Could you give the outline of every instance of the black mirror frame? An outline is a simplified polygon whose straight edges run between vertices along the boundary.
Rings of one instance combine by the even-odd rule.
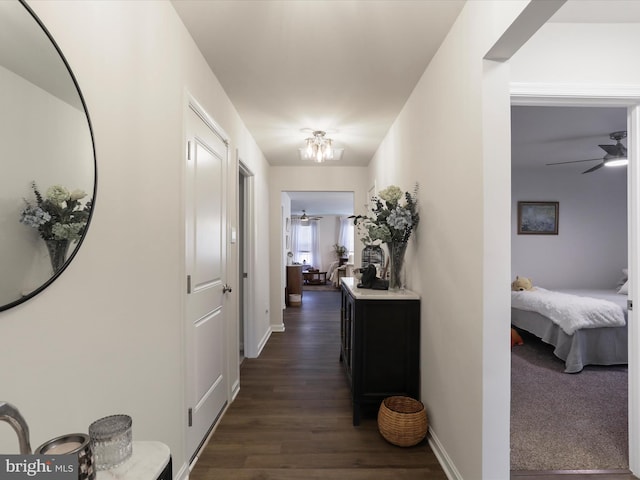
[[[54,47],[70,76],[80,99],[87,122],[91,139],[91,144],[93,156],[94,172],[94,178],[92,196],[92,205],[84,232],[82,236],[66,261],[63,266],[41,285],[28,294],[23,296],[16,300],[0,306],[0,311],[4,311],[24,303],[42,292],[58,278],[71,262],[80,248],[87,234],[95,209],[97,190],[97,180],[98,176],[95,144],[94,137],[93,128],[85,101],[75,76],[60,48],[48,30],[32,9],[26,4],[26,0],[18,0],[40,27]]]

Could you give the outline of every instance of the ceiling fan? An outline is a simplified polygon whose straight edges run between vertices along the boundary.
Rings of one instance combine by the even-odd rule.
[[[307,215],[305,210],[303,208],[302,213],[303,214],[299,217],[301,223],[307,223],[311,220],[318,220],[322,218],[323,217],[317,216],[309,216]]]
[[[613,132],[609,135],[610,139],[617,141],[615,145],[599,145],[606,153],[604,157],[600,158],[551,163],[547,163],[546,165],[554,165],[592,161],[600,160],[600,163],[583,172],[583,174],[590,173],[604,166],[619,166],[628,164],[627,153],[627,148],[620,141],[628,136],[626,131],[616,131],[618,132]]]

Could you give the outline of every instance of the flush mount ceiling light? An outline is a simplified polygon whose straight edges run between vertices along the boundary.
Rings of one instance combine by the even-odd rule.
[[[326,137],[326,131],[317,130],[312,133],[314,137],[310,137],[305,140],[306,146],[299,149],[301,158],[304,160],[311,160],[317,163],[321,163],[328,160],[340,160],[344,149],[335,149],[332,145],[333,140]]]

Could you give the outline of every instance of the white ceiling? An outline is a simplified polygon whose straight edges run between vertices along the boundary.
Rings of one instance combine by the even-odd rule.
[[[367,165],[463,6],[463,0],[344,0],[340,1],[308,0],[304,1],[262,0],[229,1],[173,0],[173,5],[270,164],[275,165],[297,165],[301,163],[298,150],[309,135],[302,129],[325,130],[344,153],[341,165]]]
[[[295,192],[287,192],[291,200],[291,211],[293,215],[301,215],[304,209],[307,215],[335,215],[346,216],[354,214],[354,196],[353,192],[318,192],[299,191]]]
[[[606,153],[597,145],[617,143],[608,136],[613,132],[627,130],[626,108],[513,106],[511,120],[512,168],[545,168],[551,171],[574,171],[578,174],[598,164]],[[568,0],[549,21],[556,23],[640,23],[640,0]],[[596,159],[592,161],[550,166],[546,163]],[[626,139],[621,142],[626,145]]]
[[[321,129],[329,131],[337,147],[345,148],[341,165],[367,165],[465,3],[460,0],[346,0],[339,1],[303,0],[172,0],[173,5],[270,164],[275,165],[301,165],[298,149],[308,135],[303,129]],[[606,109],[585,113],[549,107],[523,107],[514,111],[513,128],[514,168],[530,161],[541,166],[547,162],[599,157],[601,153],[598,143],[613,143],[607,135],[613,131],[626,129],[621,116]],[[550,20],[556,22],[640,22],[640,0],[568,0]],[[333,194],[325,192],[314,200],[298,191],[301,198],[294,200],[295,209],[301,210],[303,202],[309,214],[328,214],[331,208],[327,206]],[[585,164],[579,164],[560,168],[580,169]]]
[[[623,131],[627,129],[627,117],[626,108],[526,106],[513,106],[511,110],[512,131],[511,135],[513,168],[534,168],[561,169],[581,172],[595,165],[604,157],[605,153],[598,145],[603,144],[616,144],[615,140],[610,139],[609,134],[616,131]],[[599,159],[591,162],[576,163],[559,166],[545,167],[546,163],[582,160]],[[626,145],[626,139],[621,142]]]
[[[551,22],[566,23],[638,23],[640,20],[640,1],[636,0],[568,0],[550,20]]]

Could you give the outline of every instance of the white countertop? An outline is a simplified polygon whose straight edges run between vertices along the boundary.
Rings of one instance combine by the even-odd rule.
[[[96,480],[156,480],[168,463],[170,458],[170,451],[167,445],[160,442],[150,441],[134,441],[132,447],[132,456],[126,461],[113,469],[98,471],[96,476]]]
[[[354,277],[344,277],[340,280],[348,289],[356,299],[369,300],[419,300],[420,296],[415,292],[408,290],[381,290],[358,288],[357,285],[360,282]]]

